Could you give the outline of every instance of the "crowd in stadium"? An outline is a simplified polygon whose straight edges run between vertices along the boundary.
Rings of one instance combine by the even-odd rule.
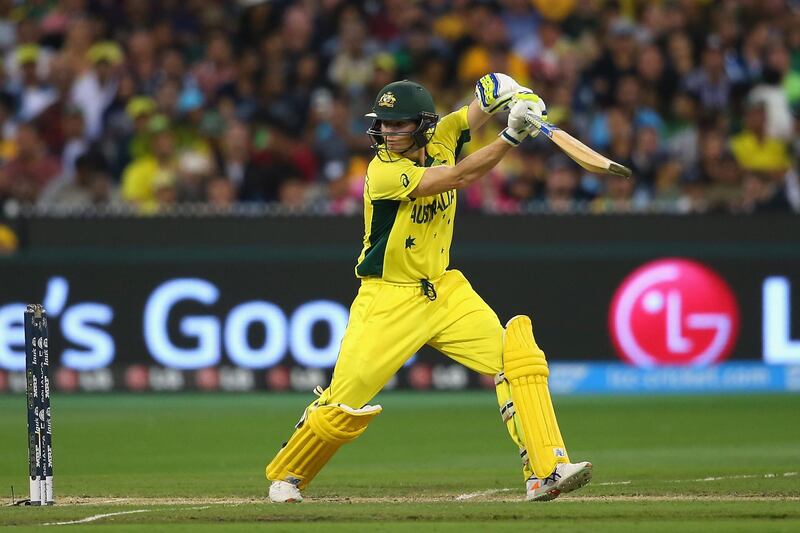
[[[222,211],[239,202],[278,203],[291,209],[317,205],[338,213],[359,213],[366,166],[372,156],[365,117],[379,88],[391,81],[408,77],[430,89],[442,115],[470,102],[475,81],[486,72],[505,72],[547,101],[550,120],[603,153],[633,169],[633,179],[588,175],[543,137],[527,141],[486,178],[462,193],[461,208],[487,212],[622,212],[655,210],[687,213],[800,211],[797,163],[800,156],[800,2],[783,0],[667,0],[663,1],[537,0],[366,0],[226,1],[190,0],[0,0],[0,49],[4,53],[0,77],[0,201],[49,207],[128,206],[143,213],[156,213],[183,202],[206,202]],[[466,153],[488,143],[503,127],[499,121],[474,135]]]

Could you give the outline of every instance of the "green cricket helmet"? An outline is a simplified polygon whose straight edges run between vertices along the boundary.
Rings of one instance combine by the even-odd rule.
[[[417,128],[413,131],[404,135],[412,137],[414,144],[404,152],[424,147],[430,140],[434,132],[438,117],[431,94],[422,86],[408,80],[403,80],[388,84],[378,93],[371,112],[365,116],[374,119],[372,125],[366,132],[373,141],[372,147],[377,151],[385,150],[385,141],[381,126],[381,121],[386,120],[398,121],[409,120],[417,123]]]

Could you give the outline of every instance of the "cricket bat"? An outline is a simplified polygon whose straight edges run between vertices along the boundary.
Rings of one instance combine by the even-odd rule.
[[[532,113],[528,113],[525,117],[526,122],[535,126],[577,163],[586,170],[595,173],[602,173],[618,175],[628,178],[631,176],[631,169],[619,164],[600,154],[556,126],[544,120]]]

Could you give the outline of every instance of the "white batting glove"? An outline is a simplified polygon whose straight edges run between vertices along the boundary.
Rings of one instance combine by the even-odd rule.
[[[531,124],[525,121],[525,116],[530,110],[528,103],[524,100],[517,100],[512,106],[508,118],[508,126],[499,135],[503,140],[513,146],[517,146],[535,130],[538,135],[538,130]]]
[[[542,120],[547,121],[547,112],[545,103],[540,97],[531,91],[527,90],[528,91],[520,91],[514,94],[511,101],[512,106],[521,101],[531,113]],[[527,124],[523,118],[522,120],[522,124],[516,123],[512,126],[511,122],[509,122],[509,126],[521,129]],[[540,131],[535,127],[530,134],[531,137],[536,137]]]
[[[479,103],[482,110],[488,114],[494,114],[510,107],[511,99],[517,92],[524,91],[533,92],[528,89],[519,85],[514,79],[507,75],[502,73],[490,73],[482,77],[476,82],[475,91],[475,96]]]

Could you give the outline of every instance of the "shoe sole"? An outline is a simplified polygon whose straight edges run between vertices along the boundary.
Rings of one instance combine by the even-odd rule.
[[[557,498],[561,494],[561,490],[554,488],[536,497],[532,497],[528,496],[527,499],[529,501],[551,501]]]
[[[568,493],[578,489],[584,486],[590,482],[592,478],[592,464],[588,462],[585,466],[567,478],[561,479],[558,485],[558,490],[562,493]]]
[[[279,504],[286,503],[299,503],[303,501],[301,498],[291,498],[284,500],[277,500],[270,498],[270,502],[273,503]]]

